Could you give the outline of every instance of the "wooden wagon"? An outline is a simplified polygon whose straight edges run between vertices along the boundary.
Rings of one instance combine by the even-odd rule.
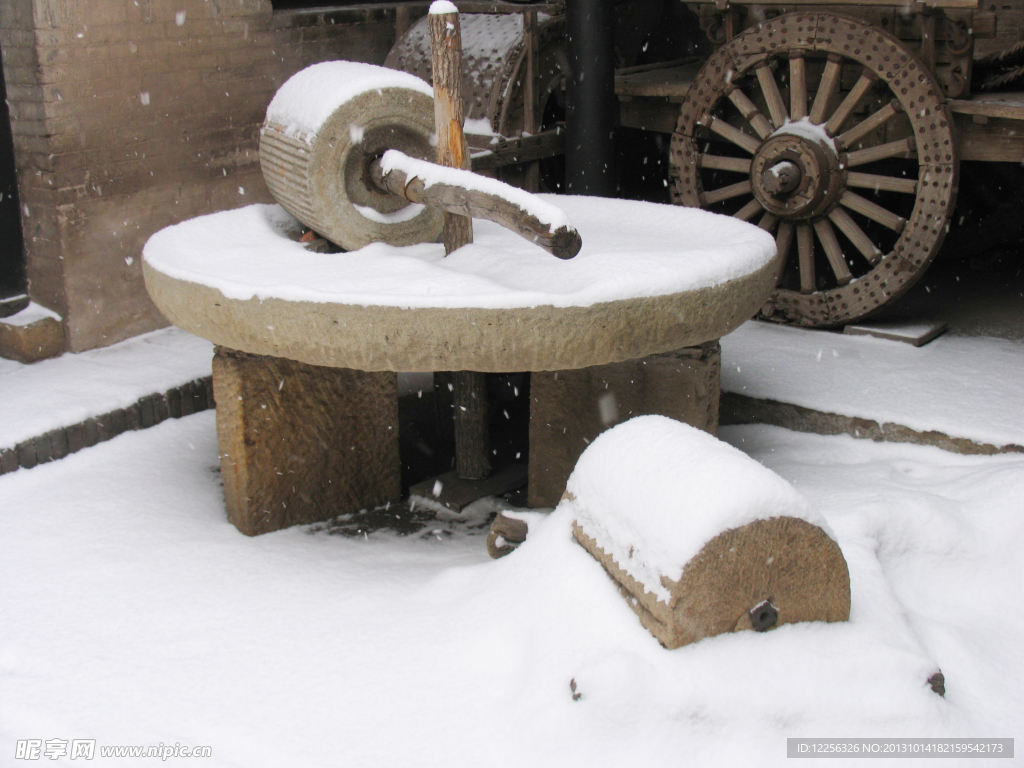
[[[615,79],[621,125],[671,135],[668,182],[674,203],[705,208],[751,221],[774,234],[784,258],[775,295],[760,314],[773,320],[811,326],[837,326],[864,318],[903,294],[924,272],[942,244],[955,209],[960,161],[1023,162],[1024,150],[1024,94],[974,91],[1011,85],[1021,76],[1016,48],[1024,6],[981,6],[980,0],[938,0],[897,5],[889,0],[856,0],[838,6],[791,2],[781,5],[754,4],[748,0],[717,0],[688,5],[708,42],[706,55],[618,69]],[[484,136],[474,168],[501,167],[558,153],[564,148],[557,123],[565,54],[560,53],[561,5],[476,4],[462,8],[498,19],[511,12],[523,15],[504,46],[494,46],[493,32],[463,35],[478,73],[468,114],[486,120],[497,137]],[[403,63],[401,40],[390,57],[391,64],[416,71],[407,44]],[[527,186],[539,183],[535,171],[520,178]]]

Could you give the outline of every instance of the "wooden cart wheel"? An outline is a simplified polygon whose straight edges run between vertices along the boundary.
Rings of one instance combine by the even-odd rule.
[[[761,314],[772,319],[807,326],[835,326],[863,318],[904,293],[921,276],[942,243],[956,198],[958,163],[951,119],[938,82],[894,37],[860,21],[831,14],[792,13],[750,28],[718,49],[705,64],[690,89],[672,139],[670,175],[674,202],[725,213],[753,222],[775,235],[781,257],[778,289]]]

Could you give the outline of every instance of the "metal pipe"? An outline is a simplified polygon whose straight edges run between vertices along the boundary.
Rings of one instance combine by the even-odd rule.
[[[572,194],[583,194],[609,197],[615,194],[614,144],[617,104],[614,88],[613,31],[613,0],[566,0],[566,47],[568,67],[566,102],[566,190]]]

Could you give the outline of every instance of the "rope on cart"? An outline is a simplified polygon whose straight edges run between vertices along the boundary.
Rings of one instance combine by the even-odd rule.
[[[1024,40],[1008,48],[998,51],[976,60],[973,65],[972,90],[977,91],[993,91],[1006,89],[1024,83]]]

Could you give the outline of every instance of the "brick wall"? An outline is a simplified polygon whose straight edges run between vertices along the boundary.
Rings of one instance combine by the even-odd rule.
[[[378,5],[326,11],[272,11],[269,0],[5,0],[0,6],[0,38],[15,145],[31,297],[64,316],[68,351],[78,351],[106,345],[167,324],[145,295],[140,266],[141,247],[153,232],[177,221],[215,211],[269,200],[258,164],[258,130],[270,98],[289,75],[314,62],[339,58],[382,63],[393,42],[395,7]]]

